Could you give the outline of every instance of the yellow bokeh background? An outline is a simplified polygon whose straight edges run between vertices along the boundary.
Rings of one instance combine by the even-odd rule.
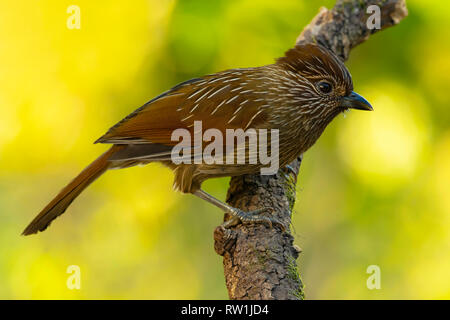
[[[298,34],[322,5],[332,7],[333,1],[282,0],[222,0],[214,1],[172,0],[120,1],[0,0],[0,299],[227,299],[221,258],[214,253],[212,232],[222,219],[221,211],[193,197],[172,192],[172,172],[156,164],[110,172],[94,183],[45,233],[29,237],[20,236],[22,229],[58,191],[86,165],[105,150],[106,146],[91,144],[113,124],[153,97],[182,81],[224,69],[269,64],[293,44]],[[376,112],[353,112],[335,119],[316,145],[305,155],[299,179],[294,217],[295,241],[304,250],[298,260],[308,299],[450,299],[450,34],[450,4],[445,1],[406,0],[411,15],[399,25],[375,35],[369,41],[354,49],[347,64],[352,74],[356,90],[372,103]],[[381,272],[381,290],[369,290],[366,286],[368,265],[379,265]],[[81,272],[81,290],[69,290],[66,285],[69,265],[79,265]],[[224,200],[229,179],[216,179],[204,183],[208,191]],[[81,29],[67,29],[67,8],[71,5],[80,6]]]

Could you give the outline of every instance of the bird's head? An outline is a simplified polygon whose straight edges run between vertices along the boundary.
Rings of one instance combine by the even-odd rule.
[[[277,59],[277,65],[281,67],[286,74],[286,80],[290,93],[298,103],[299,111],[310,119],[316,118],[321,120],[325,119],[329,121],[338,114],[349,109],[369,110],[373,110],[372,106],[361,96],[353,91],[353,84],[351,76],[349,72],[341,60],[333,53],[320,45],[314,44],[303,44],[295,47],[287,51],[284,57]]]

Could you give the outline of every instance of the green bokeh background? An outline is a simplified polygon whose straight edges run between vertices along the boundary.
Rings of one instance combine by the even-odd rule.
[[[62,0],[0,1],[0,298],[123,299],[227,299],[223,276],[222,260],[213,250],[212,232],[222,219],[221,211],[198,199],[171,191],[172,172],[157,165],[112,171],[93,184],[49,230],[36,236],[20,237],[23,228],[57,192],[87,164],[105,150],[106,146],[91,144],[112,125],[151,98],[181,81],[228,68],[269,64],[293,44],[298,34],[323,5],[331,7],[334,1],[281,0],[173,1],[164,0],[114,1]],[[303,250],[298,262],[309,299],[395,299],[450,298],[450,34],[450,5],[448,1],[407,0],[410,16],[395,27],[374,35],[370,40],[354,49],[347,64],[353,76],[356,90],[374,104],[375,112],[353,112],[335,119],[315,146],[305,155],[300,174],[293,222],[295,241]],[[81,8],[81,30],[70,30],[66,27],[67,7],[74,4]],[[69,290],[66,285],[68,265],[78,265],[81,269],[81,290]],[[369,290],[366,285],[368,265],[379,265],[381,272],[381,290]],[[205,182],[205,189],[224,200],[229,179],[218,179]]]

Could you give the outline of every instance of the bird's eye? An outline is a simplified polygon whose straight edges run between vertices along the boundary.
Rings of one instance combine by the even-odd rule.
[[[330,83],[323,81],[322,81],[317,84],[318,89],[323,93],[327,94],[331,92],[332,90],[332,85]]]

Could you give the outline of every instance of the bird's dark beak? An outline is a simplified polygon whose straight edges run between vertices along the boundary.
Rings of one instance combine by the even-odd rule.
[[[362,110],[373,111],[373,108],[367,100],[360,95],[352,91],[351,94],[342,98],[341,106],[344,108],[348,108]]]

